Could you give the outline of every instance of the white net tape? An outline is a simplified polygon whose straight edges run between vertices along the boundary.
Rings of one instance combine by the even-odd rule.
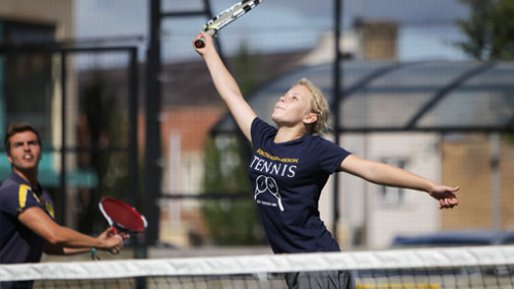
[[[489,246],[483,247],[413,249],[388,250],[370,252],[326,253],[239,256],[221,257],[205,257],[165,259],[146,259],[111,261],[69,262],[9,265],[0,265],[0,281],[39,280],[48,280],[108,279],[150,276],[174,276],[229,275],[311,271],[342,270],[405,269],[458,267],[475,266],[510,265],[514,264],[514,246]]]

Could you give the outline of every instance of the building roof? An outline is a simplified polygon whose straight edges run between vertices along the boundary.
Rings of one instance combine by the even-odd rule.
[[[471,61],[434,61],[401,63],[390,61],[380,62],[376,61],[350,60],[341,65],[341,83],[338,127],[341,132],[358,131],[394,131],[407,130],[430,131],[458,131],[483,130],[514,131],[514,62],[499,62],[495,63]],[[270,115],[277,98],[299,79],[306,76],[323,90],[330,102],[334,104],[332,81],[333,63],[325,63],[296,69],[261,87],[250,96],[249,101],[259,116],[265,120],[271,122]],[[212,129],[213,134],[232,133],[235,129],[235,124],[229,115],[225,115]]]
[[[204,62],[198,57],[197,59],[163,64],[162,83],[162,107],[177,106],[191,106],[202,107],[206,106],[223,107]],[[254,85],[259,86],[295,67],[300,60],[309,52],[307,50],[268,54],[253,53],[249,56],[252,60],[250,71],[251,75],[245,75]],[[80,71],[79,79],[80,91],[93,82],[100,76],[115,91],[120,103],[125,102],[128,96],[127,71],[126,67],[99,68]],[[141,63],[139,67],[139,88],[140,104],[144,105],[146,95],[145,86],[145,64]],[[237,61],[235,56],[226,59],[227,65],[236,77],[242,77],[237,72]],[[282,64],[278,67],[276,63]]]
[[[204,106],[206,105],[223,106],[213,84],[205,63],[198,58],[196,61],[189,61],[164,65],[163,70],[165,77],[163,84],[163,106]],[[244,79],[238,79],[243,78],[255,85],[259,86],[273,78],[291,69],[308,51],[295,51],[295,52],[264,54],[254,53],[248,56],[251,60],[250,68],[244,69],[247,75],[243,76],[237,72],[242,69],[238,67],[237,56],[226,59],[227,66],[234,74],[237,80],[242,83]],[[276,63],[282,63],[277,67]]]

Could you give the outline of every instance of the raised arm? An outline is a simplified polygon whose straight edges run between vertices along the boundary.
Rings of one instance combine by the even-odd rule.
[[[399,187],[417,190],[426,192],[432,197],[438,201],[440,208],[452,208],[458,204],[456,193],[460,188],[437,184],[429,180],[399,168],[382,163],[366,160],[350,154],[340,165],[340,170],[344,171],[357,176],[374,183],[389,186]]]
[[[207,66],[214,84],[220,96],[225,103],[240,129],[247,139],[251,141],[251,137],[250,130],[252,122],[256,116],[256,114],[244,98],[237,83],[222,61],[216,49],[211,36],[210,36],[202,32],[196,36],[195,40],[203,38],[206,46],[202,48],[195,48],[198,53],[202,56]]]

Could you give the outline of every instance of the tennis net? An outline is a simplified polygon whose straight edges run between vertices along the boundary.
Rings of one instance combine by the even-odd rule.
[[[483,247],[408,249],[338,253],[327,253],[207,257],[106,261],[42,263],[38,264],[0,265],[0,282],[34,280],[33,288],[212,288],[288,288],[285,279],[293,272],[335,272],[343,270],[351,272],[357,289],[386,289],[493,288],[514,288],[514,246],[489,246]]]

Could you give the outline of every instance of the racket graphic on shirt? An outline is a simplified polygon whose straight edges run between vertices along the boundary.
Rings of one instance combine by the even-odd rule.
[[[120,200],[116,199],[112,197],[104,197],[99,201],[99,206],[100,210],[107,221],[109,225],[113,227],[115,231],[113,233],[119,231],[127,233],[139,233],[144,231],[147,226],[147,222],[144,216],[139,213],[135,208],[124,202]]]
[[[223,11],[211,19],[207,21],[202,30],[211,36],[215,36],[218,32],[220,30],[245,14],[262,2],[262,0],[244,0],[235,4],[229,8]],[[196,48],[203,48],[205,45],[203,39],[197,39],[194,44]]]
[[[265,176],[264,175],[260,175],[256,180],[256,188],[254,196],[255,201],[256,200],[258,195],[262,193],[268,192],[277,199],[278,205],[280,210],[284,212],[284,209],[281,198],[278,185],[277,184],[274,178]]]

